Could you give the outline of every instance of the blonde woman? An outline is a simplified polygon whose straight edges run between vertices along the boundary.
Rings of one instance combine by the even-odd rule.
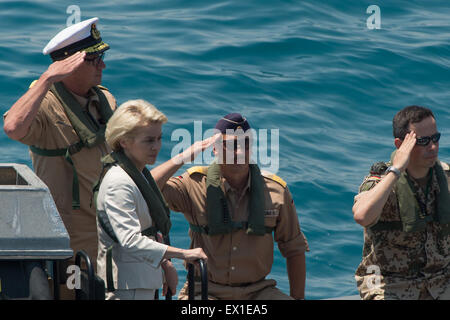
[[[143,100],[132,100],[126,102],[119,107],[107,123],[105,137],[113,152],[102,160],[109,168],[101,181],[96,199],[97,209],[97,222],[99,245],[97,262],[99,275],[107,285],[106,299],[137,299],[141,300],[154,299],[155,290],[161,287],[163,283],[162,269],[166,279],[163,289],[164,296],[169,288],[175,294],[178,278],[175,268],[168,259],[177,258],[192,262],[200,258],[207,259],[206,255],[201,248],[186,250],[169,246],[155,240],[157,231],[167,236],[170,228],[169,210],[155,182],[146,167],[147,164],[154,164],[161,147],[162,126],[167,120],[166,116],[151,104]],[[210,138],[192,146],[176,158],[193,158],[194,154],[206,148],[213,142]]]

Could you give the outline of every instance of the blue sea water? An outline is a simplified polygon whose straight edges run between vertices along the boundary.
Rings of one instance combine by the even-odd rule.
[[[212,127],[218,118],[230,112],[242,112],[256,129],[279,129],[279,168],[276,173],[287,182],[294,199],[302,229],[308,239],[306,299],[318,299],[357,294],[353,273],[360,262],[363,242],[362,228],[353,221],[351,209],[357,188],[373,162],[387,160],[393,148],[391,121],[397,111],[407,105],[416,104],[430,107],[435,113],[442,136],[440,147],[440,159],[450,161],[450,109],[450,1],[338,1],[250,0],[246,1],[166,0],[96,1],[1,1],[0,5],[0,110],[3,114],[46,69],[51,61],[40,53],[51,37],[64,27],[71,14],[66,12],[70,5],[79,5],[82,20],[97,16],[101,19],[98,26],[103,38],[111,47],[106,56],[103,83],[115,96],[119,104],[130,99],[141,98],[150,101],[166,114],[170,121],[164,126],[164,142],[157,164],[167,160],[178,141],[171,141],[171,135],[178,127],[194,132],[194,120],[202,120],[204,129]],[[0,162],[31,163],[26,147],[10,139],[0,130]],[[285,293],[290,293],[284,257],[276,250],[271,276]],[[188,248],[187,226],[181,214],[173,214],[172,245]],[[381,16],[381,29],[369,30],[366,22],[370,15],[365,11],[372,4],[379,5]],[[178,261],[176,265],[180,273],[180,289],[185,273]]]

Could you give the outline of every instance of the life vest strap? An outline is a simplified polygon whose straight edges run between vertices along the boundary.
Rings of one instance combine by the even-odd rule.
[[[190,229],[194,232],[209,235],[209,230],[208,226],[202,226],[198,225],[190,224]],[[231,221],[232,225],[232,229],[233,231],[240,230],[242,229],[247,230],[248,226],[248,222],[244,221]],[[272,233],[274,229],[273,227],[269,227],[265,226],[265,232],[268,233]]]
[[[106,212],[101,210],[97,210],[97,215],[99,223],[101,227],[105,232],[115,243],[109,247],[106,252],[106,273],[107,291],[110,292],[116,291],[115,290],[113,279],[112,256],[113,247],[118,241],[110,222]],[[142,231],[141,234],[148,237],[152,236],[156,237],[157,232],[157,228],[151,225],[150,227]]]
[[[377,222],[375,225],[370,227],[369,229],[373,231],[392,231],[397,230],[402,231],[403,229],[403,223],[400,221],[379,221],[381,222]]]
[[[73,174],[72,187],[72,209],[76,210],[80,208],[80,195],[79,186],[78,175],[71,156],[76,153],[77,153],[84,147],[84,143],[80,141],[71,145],[66,148],[52,149],[43,149],[36,146],[28,146],[32,152],[41,156],[53,157],[64,156],[67,162],[71,165]]]
[[[156,238],[157,233],[158,231],[156,227],[154,226],[150,226],[150,227],[142,231],[141,234],[145,236],[150,237],[152,236]]]
[[[107,291],[110,292],[114,292],[115,290],[113,278],[112,267],[112,252],[114,245],[112,245],[107,249],[106,256],[106,269],[107,287]]]
[[[450,234],[450,224],[446,224],[441,226],[441,229],[439,233],[439,237],[442,239]]]
[[[34,146],[30,146],[30,150],[34,153],[43,156],[51,157],[62,156],[69,162],[72,167],[73,174],[72,189],[72,209],[76,210],[80,208],[80,193],[79,188],[78,175],[71,157],[74,154],[79,152],[82,148],[86,147],[90,148],[104,142],[105,141],[104,134],[106,125],[102,125],[101,128],[89,124],[89,117],[83,112],[80,104],[75,98],[65,87],[61,82],[57,82],[49,89],[52,93],[62,105],[63,109],[80,141],[71,145],[66,148],[52,149],[44,149]],[[98,87],[91,87],[98,96],[101,116],[105,123],[109,120],[113,112],[106,97]]]

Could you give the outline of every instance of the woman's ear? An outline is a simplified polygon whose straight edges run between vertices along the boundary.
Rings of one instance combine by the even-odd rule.
[[[129,146],[132,141],[132,139],[130,138],[123,138],[121,139],[120,139],[119,143],[122,149],[128,149]]]

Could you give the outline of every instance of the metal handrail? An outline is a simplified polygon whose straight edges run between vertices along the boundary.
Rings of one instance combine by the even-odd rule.
[[[205,260],[201,259],[200,258],[197,262],[200,269],[201,281],[201,299],[204,300],[208,300],[208,279],[207,264]],[[188,264],[188,299],[191,300],[195,300],[194,265],[195,264],[189,263]]]
[[[76,252],[75,263],[80,269],[81,271],[81,258],[83,258],[85,262],[86,266],[86,270],[88,275],[89,293],[88,299],[90,300],[94,300],[95,298],[95,286],[94,279],[95,275],[93,266],[89,257],[85,251],[81,250],[81,251]],[[78,301],[79,295],[79,293],[81,289],[76,289],[76,298]]]
[[[172,300],[172,296],[173,296],[171,289],[168,287],[166,295],[165,300]],[[166,245],[170,246],[171,245],[170,236],[168,235],[164,236],[163,237],[163,241]]]

